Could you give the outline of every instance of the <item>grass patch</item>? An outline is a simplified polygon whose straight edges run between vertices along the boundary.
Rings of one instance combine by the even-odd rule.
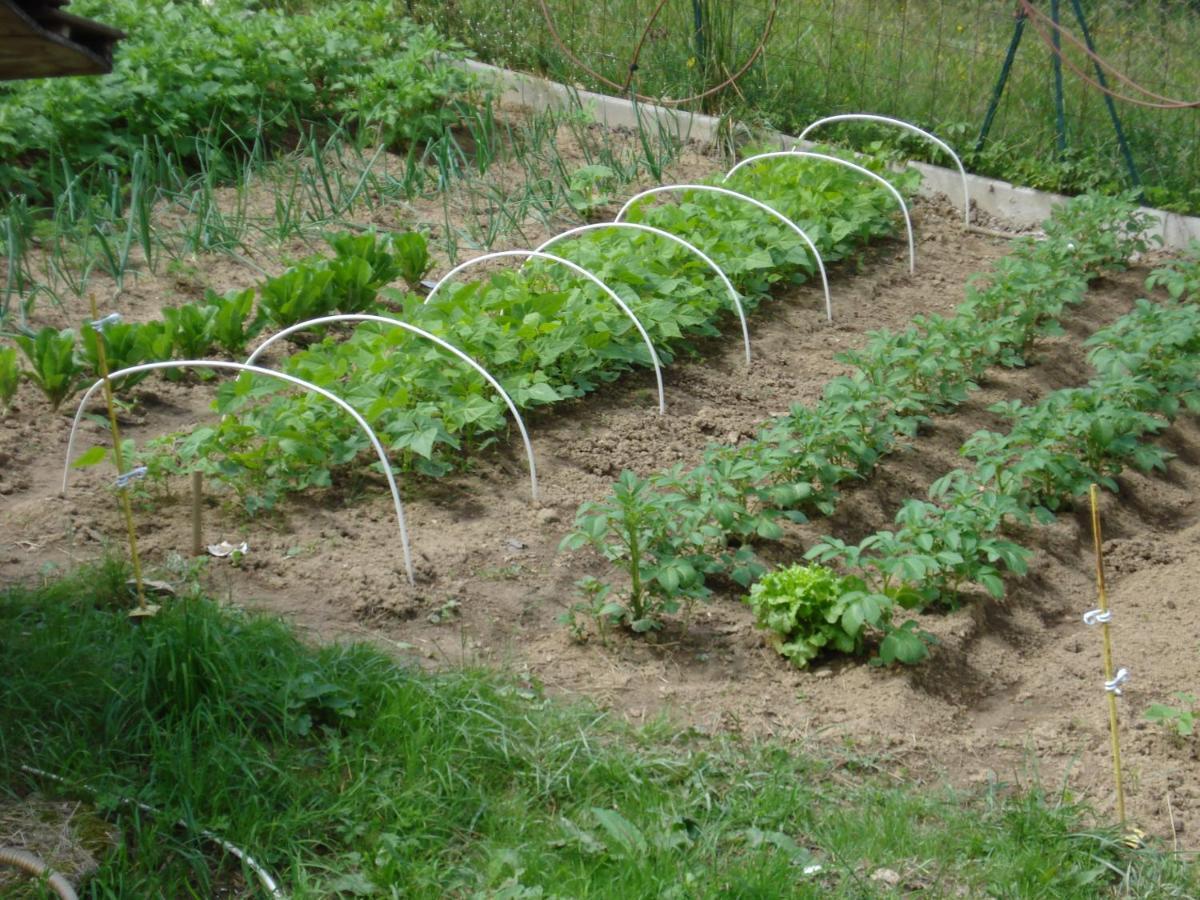
[[[940,895],[1051,897],[1104,895],[1185,896],[1197,888],[1194,872],[1155,850],[1130,851],[1109,830],[1088,826],[1086,811],[1061,798],[994,787],[972,797],[929,785],[899,784],[869,759],[819,758],[776,745],[753,745],[656,728],[634,731],[587,707],[554,703],[495,674],[480,671],[422,674],[367,646],[307,647],[282,624],[221,606],[197,594],[173,602],[155,619],[131,625],[123,566],[108,562],[36,588],[11,588],[0,596],[0,780],[8,794],[57,789],[20,769],[29,763],[100,791],[95,803],[120,822],[124,838],[85,887],[89,896],[211,897],[224,888],[252,897],[253,879],[194,835],[208,827],[266,864],[293,896],[492,897],[863,897],[893,890],[879,872],[888,868],[906,885]],[[118,797],[134,798],[163,810],[161,816],[135,815]],[[196,830],[173,828],[179,818]]]
[[[870,112],[901,117],[932,130],[963,153],[973,170],[1046,190],[1115,192],[1130,186],[1103,97],[1068,71],[1064,75],[1067,153],[1057,152],[1050,51],[1028,26],[987,147],[980,154],[971,153],[1014,28],[1014,4],[1008,0],[915,0],[906,3],[871,0],[820,0],[816,2],[782,2],[766,50],[737,85],[700,104],[704,110],[794,133],[818,117],[845,112]],[[762,0],[739,4],[676,0],[664,5],[641,46],[634,88],[649,96],[687,97],[722,81],[748,58],[760,39],[770,2]],[[1163,95],[1188,100],[1200,97],[1200,79],[1192,50],[1200,34],[1200,9],[1193,0],[1160,0],[1154,3],[1085,3],[1089,29],[1100,54],[1137,82]],[[536,3],[496,4],[481,0],[412,0],[412,14],[466,44],[487,61],[537,72],[608,93],[613,91],[579,70],[552,39]],[[1116,104],[1150,203],[1183,212],[1200,211],[1200,124],[1190,112]],[[548,0],[559,31],[575,55],[607,79],[624,84],[632,54],[656,5],[638,0],[609,0],[588,4]],[[876,128],[867,134],[926,159],[929,147]],[[1092,75],[1090,61],[1064,40],[1064,51],[1077,68]],[[1063,3],[1063,24],[1073,35],[1081,34],[1068,3]],[[829,129],[817,135],[825,141],[862,129]]]

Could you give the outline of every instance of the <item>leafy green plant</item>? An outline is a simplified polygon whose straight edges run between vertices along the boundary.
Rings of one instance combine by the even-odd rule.
[[[205,304],[214,309],[211,326],[211,339],[233,357],[244,357],[248,342],[262,330],[265,322],[256,316],[252,317],[255,293],[253,287],[241,291],[233,290],[222,296],[211,292],[206,295]]]
[[[1144,718],[1149,721],[1159,723],[1180,738],[1188,738],[1194,734],[1197,719],[1200,715],[1200,700],[1195,693],[1187,692],[1175,692],[1173,695],[1180,706],[1172,706],[1158,703],[1150,705],[1144,712]]]
[[[0,347],[0,413],[6,413],[16,395],[22,375],[22,371],[16,349],[9,347]]]
[[[344,234],[331,236],[328,240],[335,251],[335,258],[324,264],[333,272],[330,288],[335,297],[336,309],[346,313],[360,312],[372,308],[375,304],[380,288],[398,277],[402,270],[397,259],[391,251],[393,238],[370,231],[361,235]]]
[[[433,264],[428,251],[427,237],[419,231],[406,231],[393,236],[391,243],[399,273],[410,291],[417,291],[425,275],[429,272]]]
[[[558,618],[559,623],[567,626],[574,641],[578,643],[586,642],[589,634],[586,623],[580,621],[582,616],[592,621],[602,639],[606,637],[609,629],[615,624],[621,621],[625,614],[625,609],[621,604],[609,599],[613,587],[591,576],[586,576],[577,581],[575,585],[578,593],[583,599],[570,605]]]
[[[618,619],[636,633],[661,627],[661,616],[678,610],[682,598],[694,599],[708,594],[700,574],[689,561],[673,553],[693,537],[686,523],[677,523],[668,499],[650,492],[648,484],[629,471],[622,471],[614,487],[612,505],[584,504],[573,530],[562,542],[562,548],[575,549],[590,544],[599,548],[614,562],[628,562],[625,567],[630,580],[627,604],[603,607],[605,616]],[[615,546],[618,552],[609,554],[609,548]]]
[[[330,122],[391,144],[439,137],[459,116],[462,102],[477,97],[475,76],[448,62],[462,56],[461,48],[400,16],[384,0],[349,0],[297,9],[268,4],[248,16],[234,15],[236,4],[180,4],[127,0],[99,3],[77,2],[79,14],[92,14],[129,33],[109,77],[95,82],[30,81],[7,88],[0,109],[0,147],[4,148],[0,185],[8,192],[49,196],[64,169],[89,175],[77,189],[86,191],[93,175],[102,184],[108,171],[128,171],[135,153],[142,152],[146,167],[158,173],[180,163],[193,169],[208,157],[206,134],[251,156],[293,137],[297,123]],[[218,178],[230,176],[238,161],[230,157]]]
[[[863,626],[867,619],[859,613],[850,614],[851,602],[865,590],[862,581],[850,576],[840,576],[824,566],[814,565],[796,565],[770,571],[751,587],[749,596],[743,599],[754,611],[757,625],[772,632],[771,640],[778,652],[802,668],[827,648],[846,654],[860,654],[864,644]],[[881,606],[874,618],[878,622],[885,608]]]
[[[586,218],[613,201],[612,187],[616,174],[611,167],[596,163],[582,166],[572,171],[568,178],[567,200],[572,209]]]
[[[895,608],[913,595],[902,590],[885,593],[870,589],[862,579],[852,575],[841,575],[820,564],[790,566],[770,571],[754,584],[745,600],[755,612],[757,625],[772,632],[771,640],[778,652],[802,669],[822,652],[833,651],[850,655],[861,655],[872,636],[879,638],[879,654],[872,662],[883,665],[918,663],[927,657],[932,636],[917,629],[915,622],[909,621],[898,627],[891,625]]]
[[[1160,388],[1153,410],[1172,422],[1183,410],[1200,413],[1200,394],[1196,380],[1195,356],[1200,350],[1200,308],[1191,303],[1174,302],[1156,303],[1141,299],[1135,305],[1134,310],[1088,338],[1089,361],[1101,375],[1118,383],[1123,379],[1144,377]]]
[[[1122,268],[1134,254],[1145,252],[1152,244],[1147,235],[1149,218],[1138,210],[1136,192],[1126,192],[1115,196],[1091,193],[1072,198],[1061,215],[1052,217],[1045,225],[1046,236],[1061,257],[1073,257],[1074,264],[1089,276],[1097,276],[1107,269]]]
[[[184,359],[204,359],[215,342],[216,320],[219,308],[211,304],[193,304],[189,303],[176,307],[163,307],[162,313],[166,328],[171,333],[177,357]]]
[[[371,144],[392,147],[411,141],[441,136],[462,118],[480,91],[477,79],[467,70],[447,65],[430,65],[437,54],[460,50],[458,46],[443,39],[432,29],[420,29],[405,21],[392,52],[372,60],[369,65],[350,70],[332,85],[337,91],[333,104],[342,122],[349,127],[362,130],[364,136]]]
[[[76,333],[70,329],[59,330],[46,326],[33,336],[19,335],[15,340],[32,366],[29,377],[41,390],[50,403],[52,410],[57,410],[63,401],[71,396],[80,388],[85,372],[76,357]]]
[[[484,359],[520,408],[584,395],[632,368],[650,363],[644,345],[622,312],[569,272],[535,262],[521,270],[448,287],[432,305],[385,287],[383,292],[408,321],[442,337],[475,358]],[[323,385],[332,385],[363,409],[402,467],[437,476],[465,463],[468,450],[486,447],[505,424],[504,407],[483,381],[444,354],[397,329],[362,326],[347,341],[327,340],[289,358],[286,371]],[[363,448],[350,423],[322,411],[318,403],[268,390],[244,395],[218,393],[220,411],[251,427],[245,434],[231,428],[210,434],[206,453],[218,475],[255,508],[273,504],[284,491],[330,484],[332,465],[358,464],[354,452]],[[646,235],[608,232],[588,236],[565,251],[612,283],[636,285],[649,334],[664,364],[693,338],[716,334],[713,322],[727,310],[728,297],[685,249],[645,243]],[[416,233],[385,239],[384,235],[332,236],[336,260],[304,259],[281,277],[267,281],[261,288],[264,315],[281,324],[321,314],[338,303],[337,267],[370,297],[376,282],[399,272],[406,280],[420,277],[429,261],[424,237]],[[661,547],[665,559],[686,555],[692,568],[713,566],[706,553],[719,558],[745,584],[762,570],[746,540],[734,547],[704,525],[698,533],[679,533],[680,548]],[[744,254],[747,241],[760,248],[761,265],[771,266],[770,242],[780,236],[751,228],[762,216],[725,203],[712,211],[745,231],[744,241],[726,252]],[[683,486],[697,502],[696,522],[710,505],[722,516],[737,504],[720,477]],[[746,538],[776,536],[775,510],[734,515]],[[780,266],[797,278],[811,262],[806,251],[780,255]],[[771,485],[772,495],[780,497],[804,488]],[[895,223],[882,216],[873,225],[882,235]],[[244,466],[249,487],[232,484]],[[747,468],[716,463],[723,473]],[[166,452],[177,445],[169,440],[158,446]],[[266,451],[250,450],[255,440]],[[313,466],[313,478],[301,474]]]
[[[331,286],[335,274],[329,269],[302,265],[291,268],[283,274],[267,280],[260,288],[260,306],[267,318],[277,326],[284,327],[309,319],[331,314],[338,304]]]
[[[1195,300],[1200,297],[1200,241],[1192,241],[1180,257],[1171,261],[1165,266],[1153,270],[1145,283],[1146,289],[1164,288],[1173,300]]]
[[[139,323],[117,322],[105,327],[100,333],[85,324],[80,333],[79,357],[92,377],[100,378],[98,343],[102,338],[108,372],[113,372],[145,362],[172,358],[173,341],[162,323]],[[150,373],[144,372],[125,376],[112,382],[118,390],[130,388],[144,380]]]

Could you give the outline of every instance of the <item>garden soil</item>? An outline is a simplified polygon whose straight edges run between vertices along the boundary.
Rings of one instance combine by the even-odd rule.
[[[591,552],[557,552],[581,502],[602,499],[622,468],[645,474],[674,464],[693,465],[710,442],[738,443],[793,403],[813,403],[830,377],[847,370],[836,354],[862,345],[871,330],[903,327],[916,313],[949,313],[962,301],[967,280],[1009,249],[1007,240],[962,231],[959,212],[944,201],[916,205],[917,273],[909,276],[903,243],[886,244],[831,272],[834,321],[827,324],[818,287],[797,288],[763,306],[751,322],[754,362],[746,368],[735,322],[665,372],[667,414],[658,416],[652,375],[630,375],[587,399],[537,413],[527,420],[537,458],[542,501],[534,503],[517,433],[451,478],[401,480],[416,566],[417,585],[406,583],[395,515],[382,479],[369,478],[289,500],[277,514],[247,521],[220,495],[205,497],[205,541],[249,542],[243,560],[209,559],[201,575],[215,597],[287,618],[313,640],[368,640],[431,670],[481,664],[501,667],[532,690],[587,701],[635,723],[663,717],[699,732],[775,738],[807,750],[838,748],[905,778],[970,787],[1031,785],[1084,798],[1111,819],[1113,792],[1099,631],[1084,626],[1080,615],[1096,604],[1091,537],[1085,508],[1016,537],[1038,550],[1028,577],[1010,580],[1005,601],[971,598],[958,611],[919,619],[939,639],[931,659],[918,667],[882,669],[857,660],[825,659],[800,672],[771,650],[737,593],[720,593],[655,635],[575,633],[557,620],[576,600],[574,584],[582,576],[611,574]],[[1103,514],[1116,662],[1132,672],[1118,703],[1130,818],[1183,849],[1200,849],[1200,747],[1142,719],[1147,707],[1200,684],[1200,623],[1192,591],[1200,576],[1200,427],[1185,417],[1162,440],[1176,456],[1163,476],[1122,476],[1119,494],[1103,497]],[[1082,339],[1131,308],[1149,268],[1147,262],[1093,285],[1085,304],[1069,313],[1063,336],[1041,340],[1028,368],[993,371],[961,410],[936,420],[867,480],[849,488],[835,517],[795,528],[763,552],[773,561],[795,560],[822,533],[855,539],[889,524],[899,504],[957,464],[957,448],[976,428],[1000,426],[987,407],[1002,398],[1030,399],[1089,378]],[[74,473],[65,497],[60,491],[70,412],[52,414],[28,384],[0,430],[0,583],[29,579],[121,547],[123,530],[108,476],[93,469]],[[167,496],[150,495],[135,509],[140,548],[155,578],[178,579],[188,569],[191,540],[186,483]],[[137,406],[122,419],[126,435],[140,440],[209,419],[213,384],[193,379],[178,384],[154,379],[136,388]],[[126,297],[126,315],[150,318],[173,293],[147,281]],[[253,272],[229,262],[203,271],[220,288],[253,284]],[[100,421],[86,422],[83,446],[105,439]],[[697,156],[692,175],[714,166]]]

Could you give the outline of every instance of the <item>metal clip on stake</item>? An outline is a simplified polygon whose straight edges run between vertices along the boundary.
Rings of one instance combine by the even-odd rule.
[[[114,312],[102,318],[95,320],[90,323],[90,327],[97,332],[103,332],[108,326],[117,324],[121,321],[121,317],[120,313]]]
[[[149,468],[145,466],[140,466],[118,476],[115,482],[115,486],[119,489],[125,489],[134,481],[142,478],[146,476]]]
[[[1127,669],[1122,667],[1117,672],[1112,680],[1106,681],[1104,685],[1107,692],[1120,696],[1122,693],[1120,686],[1128,681],[1130,677]]]
[[[1083,622],[1089,626],[1094,626],[1098,624],[1107,623],[1112,620],[1112,610],[1091,609],[1083,614]]]

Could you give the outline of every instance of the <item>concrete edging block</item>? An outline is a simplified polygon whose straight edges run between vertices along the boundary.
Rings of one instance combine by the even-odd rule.
[[[629,100],[571,87],[536,76],[512,71],[476,61],[463,61],[459,65],[497,83],[503,103],[539,110],[580,105],[591,113],[598,123],[611,127],[636,128],[640,125],[667,129],[682,139],[712,143],[720,137],[721,119],[712,116],[643,103],[635,104]],[[1066,195],[1044,192],[983,176],[968,174],[967,178],[973,207],[1021,228],[1035,227],[1048,216],[1053,208],[1069,199]],[[1150,234],[1161,237],[1165,249],[1182,250],[1192,242],[1200,242],[1200,218],[1146,207],[1141,210],[1157,222]],[[910,164],[923,175],[921,195],[943,194],[958,203],[961,196],[961,180],[958,171],[915,161]],[[774,136],[785,146],[812,147],[810,142],[797,142],[794,137],[778,133]]]

